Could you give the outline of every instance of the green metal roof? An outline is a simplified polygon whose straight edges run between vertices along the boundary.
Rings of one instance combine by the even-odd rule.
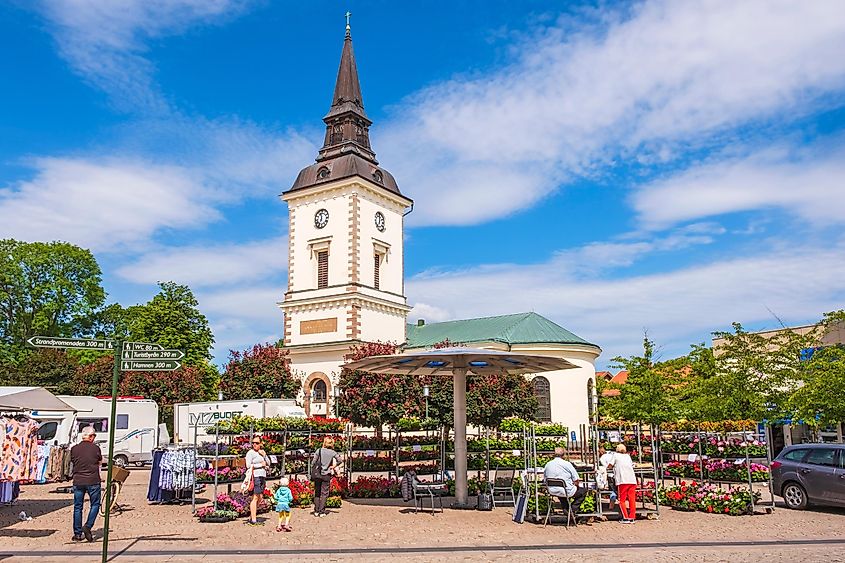
[[[512,345],[517,344],[536,344],[543,343],[588,345],[598,347],[535,312],[441,322],[422,325],[409,324],[407,328],[407,348],[423,348],[431,346],[447,339],[454,343],[500,342]]]

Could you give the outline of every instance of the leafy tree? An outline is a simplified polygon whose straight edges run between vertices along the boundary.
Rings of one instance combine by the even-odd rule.
[[[469,424],[487,427],[497,427],[502,420],[508,417],[515,416],[527,420],[534,420],[538,409],[538,403],[532,383],[520,374],[493,374],[489,375],[470,375],[467,379],[467,420]],[[449,386],[451,390],[451,380]]]
[[[288,351],[271,344],[256,344],[252,349],[241,352],[232,350],[220,383],[220,388],[226,399],[279,398],[295,398],[299,391],[300,383],[291,373]]]
[[[210,350],[215,342],[207,318],[198,310],[198,302],[192,292],[187,286],[169,282],[159,282],[160,291],[148,304],[129,307],[126,312],[128,319],[128,331],[132,340],[136,341],[157,343],[167,348],[183,350],[186,355],[183,362],[186,365],[198,365],[209,362],[212,357]]]
[[[801,384],[790,397],[789,404],[796,417],[805,421],[814,426],[838,423],[845,420],[845,345],[822,345],[817,340],[811,357],[803,362],[800,378]],[[838,331],[845,327],[845,311],[839,310],[825,315],[817,334],[818,338],[831,331]]]
[[[338,386],[341,391],[337,404],[339,415],[348,419],[357,424],[375,427],[379,434],[383,425],[396,423],[402,417],[419,416],[422,393],[422,381],[418,376],[378,374],[342,368]],[[353,346],[345,357],[345,361],[355,361],[371,356],[395,354],[397,347],[394,343],[368,342]]]
[[[26,355],[16,366],[7,363],[4,369],[0,367],[0,385],[25,386],[37,386],[44,387],[57,394],[68,394],[72,392],[72,381],[78,365],[74,357],[61,350],[49,349],[37,349]]]
[[[68,243],[58,242],[43,243],[39,242],[29,243],[8,239],[0,240],[0,341],[6,346],[22,348],[27,339],[35,335],[58,336],[76,336],[86,318],[102,305],[106,295],[101,284],[101,270],[91,252]]]
[[[676,419],[678,413],[674,395],[674,365],[669,369],[657,367],[654,361],[654,343],[645,336],[643,343],[643,356],[617,357],[612,360],[616,369],[626,369],[629,373],[626,384],[619,386],[618,410],[621,417],[628,421],[658,424]]]

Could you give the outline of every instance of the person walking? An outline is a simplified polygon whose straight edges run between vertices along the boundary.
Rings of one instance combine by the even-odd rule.
[[[635,522],[636,518],[636,494],[637,480],[632,459],[628,453],[624,444],[619,444],[616,449],[612,464],[609,466],[613,468],[614,479],[618,492],[619,509],[622,514],[622,523],[631,524]]]
[[[270,461],[264,449],[261,446],[262,444],[260,436],[254,436],[251,442],[251,448],[246,454],[245,462],[248,469],[252,469],[253,482],[252,491],[252,497],[250,503],[250,518],[247,524],[255,526],[264,524],[261,522],[257,522],[257,516],[258,504],[266,488],[267,469],[270,465]]]
[[[102,463],[102,454],[100,448],[94,442],[96,438],[96,432],[92,426],[86,426],[81,431],[81,442],[71,448],[71,459],[73,470],[74,512],[73,513],[73,541],[80,541],[84,539],[90,542],[94,541],[92,530],[101,505],[101,484],[100,467]],[[82,518],[84,505],[84,498],[87,493],[90,506],[89,514],[83,526]]]
[[[313,456],[311,463],[311,477],[314,484],[315,494],[313,515],[316,517],[323,517],[329,514],[326,510],[326,503],[330,490],[332,477],[336,474],[337,468],[340,463],[337,452],[333,450],[334,444],[334,439],[328,436],[324,438],[322,447],[317,449]]]

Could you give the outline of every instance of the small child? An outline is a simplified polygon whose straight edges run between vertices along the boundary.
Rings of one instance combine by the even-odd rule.
[[[279,514],[278,521],[277,532],[285,531],[290,533],[292,529],[289,524],[291,516],[290,509],[290,505],[293,500],[292,494],[289,485],[289,478],[283,477],[280,482],[280,485],[274,494],[274,499],[276,504],[275,509]]]

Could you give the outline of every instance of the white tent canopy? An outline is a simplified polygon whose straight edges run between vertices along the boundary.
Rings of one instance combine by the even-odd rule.
[[[47,411],[72,412],[76,410],[50,392],[41,387],[0,387],[0,411]]]

